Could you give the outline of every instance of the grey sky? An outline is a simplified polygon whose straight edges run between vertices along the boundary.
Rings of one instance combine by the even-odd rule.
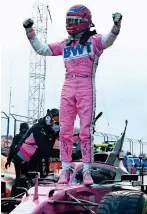
[[[97,1],[93,0],[90,1],[80,0],[50,0],[50,7],[53,20],[53,24],[49,23],[48,42],[52,42],[61,41],[67,37],[65,26],[65,14],[68,8],[74,4],[80,3],[85,4],[90,8],[93,15],[93,21],[96,26],[97,32],[102,33],[106,33],[111,29],[113,21],[111,17],[113,12],[121,12],[123,16],[122,27],[121,32],[114,46],[105,51],[101,57],[99,66],[97,70],[96,82],[97,90],[97,113],[103,111],[104,115],[97,125],[97,130],[114,134],[119,135],[124,127],[124,120],[128,119],[129,122],[127,132],[127,136],[132,138],[139,139],[143,138],[147,143],[147,99],[146,95],[147,89],[147,44],[146,40],[147,36],[147,28],[145,22],[147,19],[147,14],[145,10],[146,4],[146,0],[118,0],[101,0]],[[1,21],[1,36],[2,50],[1,55],[2,81],[1,85],[2,91],[2,110],[8,113],[9,93],[9,86],[11,81],[12,89],[12,112],[27,115],[29,65],[30,61],[30,45],[27,39],[23,28],[22,23],[27,17],[31,17],[31,13],[33,0],[16,0],[10,1],[6,0],[0,3],[1,13],[0,11]],[[65,69],[64,68],[62,57],[47,57],[47,64],[46,91],[46,108],[58,107],[60,102],[60,94],[64,78]],[[12,78],[9,76],[12,71]]]

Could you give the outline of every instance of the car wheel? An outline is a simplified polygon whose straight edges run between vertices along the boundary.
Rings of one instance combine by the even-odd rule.
[[[97,211],[96,213],[99,214],[147,214],[147,197],[143,192],[135,191],[118,191],[116,192],[111,192],[105,195],[101,201]]]
[[[69,211],[60,213],[58,214],[90,214],[90,212],[88,211],[77,211],[71,210],[73,211]]]

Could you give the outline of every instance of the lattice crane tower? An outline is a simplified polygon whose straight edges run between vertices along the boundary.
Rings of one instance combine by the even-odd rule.
[[[46,68],[46,57],[38,55],[31,47],[30,65],[29,84],[28,114],[29,122],[32,122],[41,117],[44,116],[45,96],[45,88]],[[36,0],[33,6],[33,11],[32,18],[34,22],[34,29],[38,38],[42,43],[46,43],[47,41],[48,22],[48,18],[50,18],[51,23],[53,21],[52,20],[47,0]]]

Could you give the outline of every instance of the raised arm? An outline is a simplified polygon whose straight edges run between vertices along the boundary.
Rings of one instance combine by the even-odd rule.
[[[120,13],[116,13],[112,15],[114,23],[114,24],[111,30],[108,34],[104,35],[101,35],[101,40],[102,48],[105,49],[109,47],[113,44],[117,37],[120,31],[121,25],[122,15]]]
[[[23,22],[23,27],[25,28],[27,36],[33,49],[40,55],[47,56],[57,56],[62,55],[62,52],[61,43],[47,44],[42,44],[38,39],[36,36],[34,29],[32,27],[34,23],[33,20],[29,19],[28,19]]]

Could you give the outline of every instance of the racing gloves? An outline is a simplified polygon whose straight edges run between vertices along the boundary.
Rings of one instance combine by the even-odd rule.
[[[33,20],[29,18],[30,19],[26,19],[23,23],[23,27],[26,29],[31,28],[33,26],[34,22]]]
[[[119,13],[115,13],[113,14],[112,15],[112,16],[114,23],[116,26],[120,25],[122,19],[122,15]]]
[[[121,25],[122,15],[119,13],[115,13],[113,14],[112,15],[113,20],[114,24],[114,25],[111,31],[114,35],[118,35],[120,31]]]

